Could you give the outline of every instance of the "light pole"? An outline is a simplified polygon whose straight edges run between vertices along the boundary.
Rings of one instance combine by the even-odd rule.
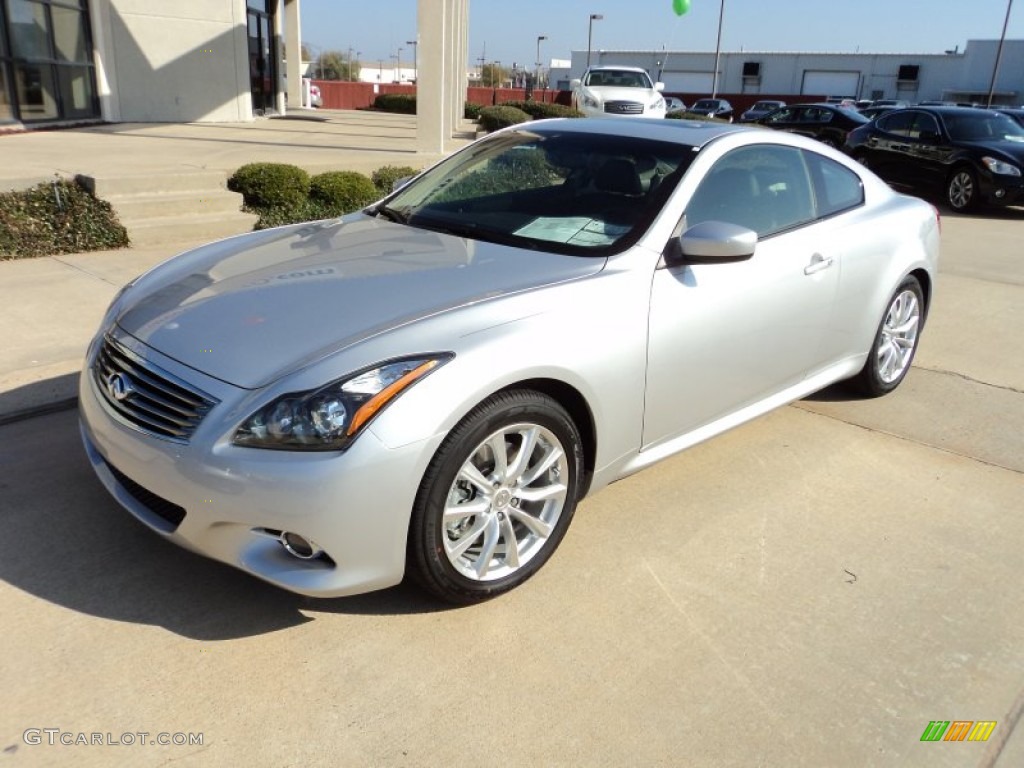
[[[539,86],[542,70],[542,62],[540,52],[541,42],[548,39],[547,35],[539,35],[537,38],[537,49],[536,64],[537,70],[535,86]]]
[[[394,81],[400,83],[401,81],[401,56],[403,49],[402,47],[398,47],[397,51],[396,62],[396,71]]]
[[[987,99],[987,106],[991,108],[993,99],[997,76],[999,67],[1008,24],[1012,7],[1013,0],[1008,0],[1007,10],[1001,35],[998,46],[989,89]]]
[[[416,82],[418,79],[418,63],[417,48],[418,44],[416,40],[406,41],[406,44],[412,46],[414,62],[414,71],[413,82]]]
[[[721,42],[721,38],[724,14],[724,6],[725,0],[721,0],[720,9],[720,13],[717,36],[714,71],[713,78],[713,85],[711,97],[713,98],[717,97],[718,76]]]
[[[603,20],[603,14],[596,14],[592,13],[589,17],[588,32],[588,37],[587,60],[586,67],[589,71],[591,59],[592,39],[592,32],[593,22],[596,20]]]

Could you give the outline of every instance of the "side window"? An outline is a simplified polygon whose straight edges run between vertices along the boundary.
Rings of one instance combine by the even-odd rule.
[[[909,137],[913,126],[914,117],[914,113],[906,110],[902,110],[884,116],[878,120],[877,124],[880,129],[890,134],[900,136]]]
[[[832,160],[812,152],[807,152],[807,161],[811,171],[816,196],[819,219],[860,206],[864,200],[863,186],[859,176],[851,170]]]
[[[777,145],[756,145],[737,149],[721,158],[709,172],[695,192],[686,210],[686,223],[688,227],[704,221],[713,220],[736,224],[753,230],[762,238],[813,220],[815,216],[809,173],[801,150]]]
[[[794,109],[787,108],[777,112],[771,117],[769,122],[773,123],[786,122],[791,122],[795,120],[796,112]]]
[[[930,136],[932,140],[939,135],[939,127],[934,117],[926,113],[917,113],[917,117],[914,128],[913,136],[916,138],[921,138],[922,134],[927,138]]]

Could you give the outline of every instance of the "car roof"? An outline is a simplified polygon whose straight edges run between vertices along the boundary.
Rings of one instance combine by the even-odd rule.
[[[640,67],[632,66],[625,66],[603,65],[601,66],[594,66],[589,68],[586,72],[603,71],[619,71],[646,72],[648,71]]]
[[[758,132],[764,129],[735,124],[698,120],[626,120],[614,118],[590,118],[584,119],[558,118],[530,122],[517,125],[510,130],[534,131],[540,133],[558,133],[571,132],[595,135],[633,136],[637,138],[678,143],[700,148],[717,138],[730,133],[743,132]]]

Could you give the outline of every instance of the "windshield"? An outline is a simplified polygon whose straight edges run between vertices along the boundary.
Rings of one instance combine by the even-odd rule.
[[[561,131],[534,131],[523,129],[490,137],[445,160],[396,193],[377,209],[377,213],[407,224],[475,239],[577,255],[605,255],[622,249],[635,242],[651,224],[692,159],[692,146],[628,137]]]
[[[583,84],[589,87],[599,86],[652,89],[653,85],[646,72],[625,70],[599,70],[588,73]]]
[[[1007,115],[1000,113],[976,113],[971,112],[959,115],[949,114],[942,115],[951,139],[958,141],[1007,141],[1024,142],[1024,128]]]

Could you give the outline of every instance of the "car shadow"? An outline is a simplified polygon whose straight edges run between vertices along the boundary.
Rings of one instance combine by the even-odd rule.
[[[816,402],[854,402],[869,399],[871,399],[861,393],[847,381],[841,381],[830,385],[823,389],[804,397],[801,400]]]
[[[0,513],[5,535],[0,538],[0,578],[14,588],[65,608],[105,619],[158,626],[185,637],[208,641],[241,638],[287,629],[314,620],[303,611],[366,615],[395,615],[427,613],[451,609],[407,585],[351,598],[313,599],[286,592],[225,565],[200,557],[160,538],[120,508],[95,477],[81,446],[75,409],[0,426]]]

